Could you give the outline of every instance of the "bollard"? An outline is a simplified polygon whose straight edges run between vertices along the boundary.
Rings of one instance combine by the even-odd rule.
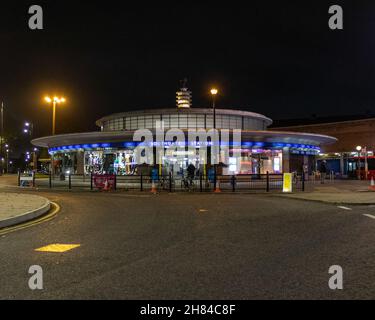
[[[217,183],[217,178],[216,165],[214,165],[214,191],[216,191]]]
[[[50,171],[49,173],[49,187],[51,190],[52,186],[52,176]]]
[[[214,193],[220,193],[221,192],[220,185],[220,180],[221,179],[217,180],[216,187],[214,190]]]
[[[93,188],[93,175],[91,171],[90,176],[90,189],[92,192]]]
[[[72,186],[71,183],[71,175],[69,172],[68,179],[68,186],[69,190],[70,190]]]
[[[140,179],[140,191],[143,191],[143,175],[141,172]]]
[[[156,194],[157,192],[157,187],[154,180],[152,178],[151,193]]]
[[[117,189],[117,176],[118,175],[114,174],[114,191],[118,190]]]
[[[235,175],[232,175],[231,180],[232,188],[232,192],[235,192],[236,179]]]
[[[266,191],[269,192],[270,190],[269,177],[269,173],[267,170],[266,175]]]
[[[21,175],[20,170],[18,170],[18,186],[22,185],[20,183],[20,179]]]
[[[202,184],[203,180],[202,182],[203,176],[202,178],[202,173],[200,173],[200,181],[199,179],[200,183],[200,192],[203,192],[203,188]]]
[[[330,179],[331,181],[329,182],[333,183],[334,181],[335,176],[334,171],[331,171],[330,174]]]
[[[169,172],[169,192],[172,192],[172,174],[173,173]]]
[[[303,170],[302,172],[302,190],[304,193],[305,189],[305,174]]]

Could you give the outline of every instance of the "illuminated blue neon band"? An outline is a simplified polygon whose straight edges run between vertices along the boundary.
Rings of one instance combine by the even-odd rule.
[[[47,150],[50,152],[67,151],[71,151],[81,149],[88,150],[100,148],[118,148],[120,149],[125,147],[128,148],[135,148],[143,142],[133,142],[105,143],[81,144],[64,146],[54,147]],[[294,149],[308,149],[319,153],[320,149],[318,146],[301,144],[297,144],[274,142],[261,142],[257,141],[253,142],[249,141],[241,141],[241,148],[282,148],[286,147]],[[240,144],[232,141],[229,144],[230,147],[240,147]],[[173,142],[169,141],[165,141],[163,146],[168,147],[173,145]],[[195,146],[204,145],[193,141],[190,145]],[[177,145],[181,147],[190,146],[185,143],[180,143]],[[159,146],[159,143],[154,142],[149,145],[151,146]],[[212,146],[212,142],[208,141],[205,145],[207,146]],[[224,143],[220,145],[228,145]]]

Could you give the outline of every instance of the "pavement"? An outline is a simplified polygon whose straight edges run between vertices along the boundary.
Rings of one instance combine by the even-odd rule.
[[[50,207],[50,201],[44,197],[37,195],[18,193],[0,192],[0,228],[4,228],[31,220],[36,218],[44,214],[49,211]]]
[[[288,194],[278,194],[278,196],[302,200],[316,201],[335,204],[362,205],[375,205],[375,191],[370,190],[370,182],[366,181],[348,180],[338,180],[334,182],[328,182],[324,184],[316,183],[318,184],[312,184],[308,191]]]
[[[331,181],[327,180],[325,184],[321,184],[320,181],[307,181],[305,185],[306,192],[299,191],[288,194],[284,193],[271,191],[269,194],[275,196],[310,201],[315,201],[333,204],[364,205],[375,205],[375,191],[370,190],[370,181],[346,180],[337,180]],[[14,188],[19,189],[17,186],[17,177],[14,175],[5,175],[0,178],[0,188]],[[67,181],[62,182],[58,181],[53,182],[58,185],[54,188],[56,190],[62,186],[67,189]],[[43,189],[43,183],[47,186],[49,182],[45,179],[37,182],[37,185]],[[137,193],[138,188],[134,188],[134,191],[124,191],[127,193]],[[72,192],[77,192],[78,188],[72,190]],[[147,190],[142,193],[147,195]],[[242,192],[240,190],[236,192]]]

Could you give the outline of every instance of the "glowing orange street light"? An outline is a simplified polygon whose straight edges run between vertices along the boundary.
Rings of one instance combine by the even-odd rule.
[[[218,92],[219,91],[215,88],[212,88],[210,91],[212,95],[216,95]]]
[[[45,100],[48,104],[52,103],[53,109],[52,126],[52,135],[55,135],[55,129],[56,111],[56,105],[62,103],[66,102],[66,99],[63,97],[56,97],[56,96],[52,98],[46,95]]]

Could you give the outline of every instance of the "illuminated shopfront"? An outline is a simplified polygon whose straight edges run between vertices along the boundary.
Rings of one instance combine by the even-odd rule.
[[[119,175],[125,175],[134,174],[135,172],[136,165],[133,159],[133,150],[117,150],[109,148],[103,149],[98,149],[90,151],[84,151],[84,173],[87,174],[94,173],[98,174],[103,173],[113,173]]]
[[[132,175],[137,173],[137,165],[134,159],[134,150],[116,150],[111,148],[99,149],[83,150],[84,158],[84,174],[88,175],[89,173],[104,174]],[[233,157],[229,157],[229,164],[223,168],[223,174],[248,174],[267,173],[282,173],[282,158],[283,150],[279,149],[243,149],[240,158]],[[172,172],[181,172],[186,169],[190,162],[197,168],[203,165],[205,159],[201,159],[198,154],[193,158],[190,150],[183,153],[166,149],[165,155],[162,159],[162,167],[165,173]],[[77,151],[64,152],[56,151],[51,151],[54,156],[55,173],[66,172],[77,173]]]

